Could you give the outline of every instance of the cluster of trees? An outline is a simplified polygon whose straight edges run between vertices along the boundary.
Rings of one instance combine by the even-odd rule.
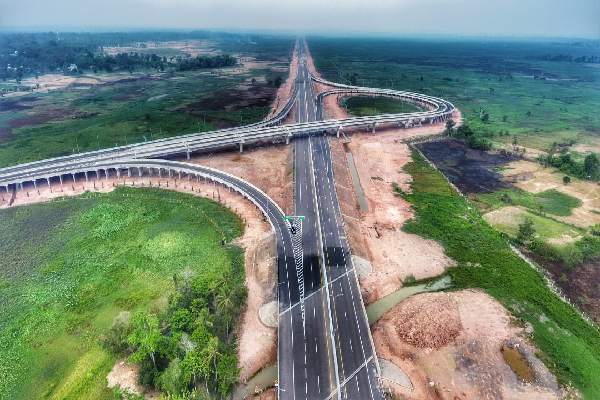
[[[471,148],[479,150],[487,151],[492,149],[492,144],[490,140],[484,137],[477,136],[475,133],[468,125],[464,124],[457,128],[455,128],[455,121],[451,119],[446,122],[446,135],[462,140]]]
[[[184,71],[208,68],[218,68],[222,67],[233,66],[237,64],[236,58],[229,55],[218,55],[214,56],[198,56],[191,58],[176,58],[176,63],[178,71]]]
[[[192,277],[186,276],[173,276],[177,291],[170,299],[167,312],[163,315],[158,315],[140,312],[133,315],[117,318],[103,341],[106,348],[120,356],[129,355],[130,360],[139,364],[141,368],[140,383],[151,386],[174,398],[227,398],[238,378],[237,358],[233,328],[246,298],[246,291],[243,281],[243,275],[239,270],[242,266],[240,257],[231,272],[227,272],[216,278],[203,276]]]
[[[543,165],[553,167],[568,175],[572,175],[581,179],[592,180],[596,181],[600,180],[600,161],[598,157],[595,153],[590,153],[582,161],[576,159],[566,150],[558,154],[551,152],[547,155],[543,155],[539,156],[539,160]]]
[[[539,57],[540,60],[547,61],[569,62],[582,63],[600,63],[600,56],[596,55],[584,55],[577,57],[572,56],[574,55],[566,54],[559,54],[555,55],[547,54]]]
[[[234,57],[228,55],[206,56],[201,56],[190,58],[177,57],[171,58],[163,57],[153,54],[136,52],[108,55],[103,53],[102,48],[109,38],[98,37],[86,35],[79,36],[72,34],[68,35],[66,39],[57,34],[6,34],[0,36],[0,78],[4,80],[14,79],[19,83],[23,77],[58,71],[68,74],[81,73],[85,71],[99,72],[126,71],[131,72],[138,69],[152,69],[163,72],[166,68],[172,67],[181,71],[205,68],[216,68],[235,65],[237,61]]]

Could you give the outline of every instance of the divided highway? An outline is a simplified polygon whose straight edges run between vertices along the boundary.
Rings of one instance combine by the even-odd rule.
[[[300,323],[305,325],[306,336],[294,335],[295,341],[304,340],[306,344],[304,354],[297,350],[285,355],[280,347],[280,387],[279,398],[286,399],[383,399],[379,389],[377,361],[357,280],[343,226],[343,222],[336,193],[330,149],[327,137],[322,135],[311,136],[307,135],[296,139],[294,143],[295,175],[295,214],[305,216],[302,234],[304,253],[304,284],[307,289],[306,294],[311,301],[304,320],[297,320],[298,332],[302,333]],[[299,62],[297,81],[297,123],[316,122],[321,117],[313,88],[313,80],[306,63],[306,44],[302,42],[298,49]],[[291,362],[294,371],[303,371],[293,374],[294,393],[290,393],[287,366]]]
[[[407,127],[444,121],[452,115],[455,106],[445,100],[416,93],[356,87],[329,82],[311,74],[307,66],[307,51],[305,41],[300,41],[297,46],[299,65],[292,97],[280,112],[263,122],[244,127],[181,136],[29,163],[0,169],[0,190],[13,191],[57,181],[90,174],[97,179],[134,171],[140,175],[147,174],[175,173],[190,179],[207,179],[237,191],[253,202],[269,220],[276,234],[278,255],[279,338],[278,343],[279,380],[278,395],[280,399],[382,399],[378,378],[378,364],[347,239],[335,187],[335,180],[327,134],[339,134],[342,130],[361,129],[375,130],[379,126]],[[202,166],[159,159],[171,156],[219,150],[250,145],[288,142],[294,138],[294,182],[295,214],[304,217],[302,228],[293,233],[282,211],[267,195],[251,184],[229,174]],[[418,112],[332,120],[322,120],[323,112],[322,101],[325,96],[363,94],[395,97],[415,103],[426,110]],[[333,88],[315,97],[313,82]],[[294,108],[296,112],[296,123],[282,125]]]

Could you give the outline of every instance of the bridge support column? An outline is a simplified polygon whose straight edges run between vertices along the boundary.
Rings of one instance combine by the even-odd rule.
[[[372,132],[373,134],[376,133],[376,128],[377,124],[375,123],[373,123],[372,128],[371,134]]]
[[[75,175],[73,172],[71,175],[73,183],[75,183]]]
[[[240,141],[239,146],[239,152],[242,153],[243,153],[243,151],[244,141],[242,141],[244,140]]]
[[[36,180],[33,180],[34,189],[38,190],[37,189],[37,184]]]
[[[186,152],[186,159],[189,160],[190,160],[190,152],[188,149]]]
[[[128,167],[127,169],[127,173],[128,177],[131,177],[131,168]]]
[[[63,180],[62,175],[59,175],[59,179],[61,187],[63,186]]]
[[[288,133],[286,136],[286,145],[289,145],[290,141],[290,139],[292,135]]]
[[[117,179],[120,178],[121,172],[120,168],[116,168],[116,171]]]
[[[86,182],[90,181],[89,180],[88,172],[86,172],[88,171],[84,172]]]
[[[162,176],[162,170],[159,166],[158,171],[158,175],[160,179]]]
[[[139,177],[142,177],[143,173],[142,167],[138,167],[138,173]]]
[[[23,191],[23,184],[21,181],[19,184],[20,191]]]

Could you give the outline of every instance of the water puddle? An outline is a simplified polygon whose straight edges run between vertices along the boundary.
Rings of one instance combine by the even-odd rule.
[[[451,279],[448,275],[438,280],[418,285],[403,287],[394,292],[371,304],[366,307],[369,324],[373,324],[375,322],[389,310],[401,301],[409,297],[419,293],[437,291],[451,287]]]
[[[513,371],[518,377],[520,379],[525,382],[530,383],[534,381],[534,372],[527,360],[519,350],[511,346],[504,344],[501,349],[502,354],[505,361]]]
[[[232,397],[232,400],[242,400],[246,397],[264,390],[275,385],[278,377],[278,371],[277,364],[275,363],[261,370],[244,385],[239,385],[235,390]]]

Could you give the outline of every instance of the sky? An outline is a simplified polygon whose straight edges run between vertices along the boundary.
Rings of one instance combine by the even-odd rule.
[[[484,36],[543,37],[572,37],[600,39],[600,0],[94,0],[0,0],[0,29],[22,28],[26,29],[81,30],[149,29],[158,28],[233,30],[268,30],[301,33],[423,35]]]

